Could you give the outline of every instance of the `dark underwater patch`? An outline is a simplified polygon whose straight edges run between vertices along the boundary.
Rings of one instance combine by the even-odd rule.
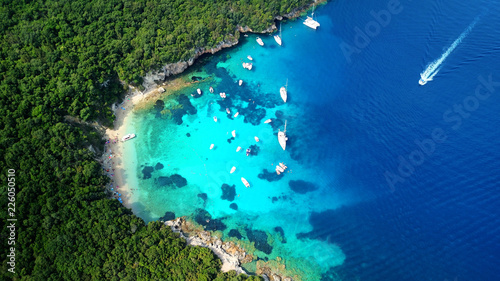
[[[262,173],[260,173],[258,174],[258,178],[267,180],[269,182],[277,181],[284,177],[284,173],[282,173],[279,175],[274,171],[270,172],[266,169],[263,169]]]
[[[235,203],[231,203],[229,207],[234,210],[238,210],[238,205]]]
[[[177,125],[181,125],[183,123],[182,118],[185,115],[192,115],[197,113],[196,109],[192,104],[189,98],[185,95],[179,95],[176,99],[176,100],[181,106],[182,107],[171,110],[172,116],[172,117]]]
[[[160,170],[164,168],[164,165],[159,162],[155,165],[155,170]]]
[[[147,179],[151,178],[152,174],[152,173],[154,170],[155,169],[151,166],[145,166],[142,171],[143,175],[143,179]]]
[[[187,185],[187,181],[185,178],[178,174],[173,174],[175,175],[167,176],[162,176],[158,178],[157,182],[159,186],[163,186],[174,185],[179,188],[183,187]]]
[[[274,228],[274,231],[277,232],[278,238],[282,243],[287,243],[283,228],[279,226]]]
[[[229,186],[229,185],[224,183],[221,187],[222,190],[222,194],[221,199],[224,200],[233,201],[236,195],[235,185]]]
[[[203,226],[205,230],[214,231],[218,230],[222,231],[226,229],[227,227],[222,221],[221,219],[212,219],[211,215],[206,210],[198,208],[195,212],[194,219],[197,223]]]
[[[228,234],[229,237],[234,237],[238,239],[244,238],[243,237],[238,230],[235,229],[231,229]]]
[[[160,217],[160,220],[163,221],[167,221],[175,219],[175,217],[176,217],[174,212],[171,212],[167,211],[163,217]]]
[[[318,186],[313,183],[301,180],[291,180],[289,183],[290,188],[295,192],[301,194],[305,194],[305,193],[314,191],[318,189]]]
[[[272,252],[273,248],[272,246],[268,244],[267,239],[267,235],[264,231],[260,230],[253,230],[248,228],[244,230],[246,230],[248,238],[251,242],[254,242],[255,248],[269,255]]]

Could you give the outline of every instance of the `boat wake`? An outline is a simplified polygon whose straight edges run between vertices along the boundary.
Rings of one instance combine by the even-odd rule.
[[[462,41],[470,32],[477,22],[479,18],[477,16],[474,20],[460,35],[441,56],[440,58],[428,64],[426,69],[420,74],[420,78],[419,83],[421,85],[425,85],[429,81],[433,80],[434,76],[438,73],[440,69],[442,64],[445,60]]]

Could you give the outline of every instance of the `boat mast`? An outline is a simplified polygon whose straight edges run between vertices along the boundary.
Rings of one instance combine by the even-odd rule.
[[[285,122],[284,133],[286,133],[286,129],[287,121],[286,119]]]
[[[288,78],[287,77],[287,79],[285,87],[287,91]]]

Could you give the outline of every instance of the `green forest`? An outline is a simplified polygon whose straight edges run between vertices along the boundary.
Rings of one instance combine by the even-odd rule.
[[[210,48],[222,41],[236,40],[239,36],[236,26],[247,26],[257,31],[266,29],[274,20],[274,16],[285,14],[312,1],[300,0],[243,0],[237,1],[171,0],[146,1],[142,0],[8,1],[2,0],[0,6],[0,121],[0,179],[2,186],[0,197],[0,218],[4,225],[0,231],[2,260],[0,278],[4,280],[259,280],[260,278],[219,272],[222,263],[209,249],[189,246],[168,228],[157,222],[146,224],[115,200],[110,199],[104,188],[109,180],[102,173],[96,155],[88,150],[89,145],[102,149],[104,142],[98,132],[84,122],[69,122],[76,118],[82,121],[96,121],[106,126],[111,126],[114,118],[110,105],[122,98],[128,83],[139,87],[143,75],[149,70],[168,63],[189,59],[200,48]],[[8,217],[7,174],[8,169],[16,170],[15,183],[16,253],[15,274],[8,272],[7,258],[9,230],[6,226]]]

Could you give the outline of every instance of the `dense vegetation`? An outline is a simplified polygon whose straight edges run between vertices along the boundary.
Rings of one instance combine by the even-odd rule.
[[[7,217],[7,169],[16,169],[16,274],[8,273],[6,263],[8,230],[4,225],[0,231],[2,264],[0,276],[23,280],[245,280],[245,276],[235,277],[233,273],[219,274],[220,262],[208,249],[189,247],[167,228],[158,223],[145,224],[117,202],[108,198],[104,188],[109,179],[101,175],[101,167],[96,160],[97,156],[88,150],[89,145],[102,148],[101,136],[92,128],[80,122],[70,122],[69,116],[85,121],[99,120],[102,124],[111,125],[113,118],[109,105],[122,95],[124,87],[121,81],[138,85],[146,71],[164,64],[190,58],[198,48],[210,48],[222,41],[238,38],[237,25],[248,26],[255,30],[264,30],[273,20],[273,16],[286,13],[308,1],[302,0],[266,1],[262,0],[218,1],[191,0],[155,1],[134,0],[60,1],[56,0],[36,1],[3,1],[0,5],[0,162],[2,187],[0,197],[0,220],[5,224]]]

